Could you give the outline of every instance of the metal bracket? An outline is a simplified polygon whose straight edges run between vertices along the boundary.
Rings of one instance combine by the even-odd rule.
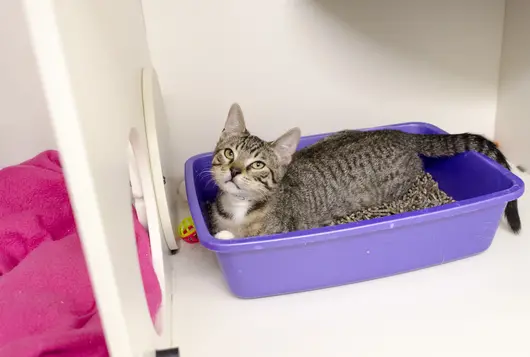
[[[173,348],[169,349],[156,351],[156,357],[178,357],[180,356],[178,348]]]

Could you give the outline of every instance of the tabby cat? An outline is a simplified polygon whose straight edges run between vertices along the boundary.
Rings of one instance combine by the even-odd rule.
[[[481,136],[472,134],[442,135],[430,135],[410,134],[393,130],[384,130],[364,132],[350,130],[339,132],[299,151],[295,152],[300,139],[300,130],[296,128],[290,130],[275,141],[268,142],[250,134],[246,128],[242,111],[238,104],[233,104],[216,147],[212,162],[212,175],[219,188],[219,193],[212,207],[211,218],[212,229],[218,239],[264,235],[312,228],[322,226],[358,210],[397,199],[407,192],[416,177],[423,173],[423,165],[419,155],[430,157],[452,156],[467,151],[483,153],[510,170],[509,165],[505,157],[492,142]],[[521,227],[516,200],[507,204],[505,215],[513,232],[518,233]]]

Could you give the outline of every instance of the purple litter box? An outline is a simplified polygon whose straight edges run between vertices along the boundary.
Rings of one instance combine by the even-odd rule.
[[[206,223],[206,202],[214,199],[217,189],[210,179],[203,174],[211,167],[211,153],[194,156],[185,163],[185,175],[187,194],[191,212],[201,244],[216,253],[222,271],[230,289],[237,296],[243,298],[253,298],[297,292],[351,283],[398,274],[468,257],[484,251],[490,246],[507,202],[519,198],[524,190],[524,183],[515,175],[481,154],[469,152],[451,158],[435,159],[424,159],[425,168],[439,184],[440,188],[454,198],[457,202],[433,208],[360,222],[274,235],[231,240],[218,240],[209,233]],[[422,123],[406,123],[364,130],[393,129],[411,133],[430,134],[446,133],[433,125]],[[302,137],[299,148],[309,145],[330,134]]]

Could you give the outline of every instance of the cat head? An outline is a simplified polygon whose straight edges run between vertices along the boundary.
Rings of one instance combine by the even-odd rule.
[[[268,142],[250,134],[246,127],[242,111],[238,104],[232,104],[224,128],[218,141],[212,161],[212,171],[213,177],[219,188],[224,192],[244,198],[261,200],[266,198],[277,186],[284,175],[299,142],[301,134],[299,128],[293,128],[273,142]]]

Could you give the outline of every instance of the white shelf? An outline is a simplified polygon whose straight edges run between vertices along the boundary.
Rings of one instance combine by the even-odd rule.
[[[523,222],[523,233],[515,236],[502,224],[489,250],[475,257],[397,276],[334,288],[262,299],[241,300],[232,296],[226,287],[216,262],[215,255],[198,245],[184,245],[182,251],[174,256],[173,339],[185,357],[253,357],[390,356],[424,357],[449,356],[495,356],[526,357],[530,355],[530,346],[527,341],[527,332],[530,328],[530,214],[530,198],[523,196],[520,202],[520,211]],[[529,175],[521,175],[528,184]]]

